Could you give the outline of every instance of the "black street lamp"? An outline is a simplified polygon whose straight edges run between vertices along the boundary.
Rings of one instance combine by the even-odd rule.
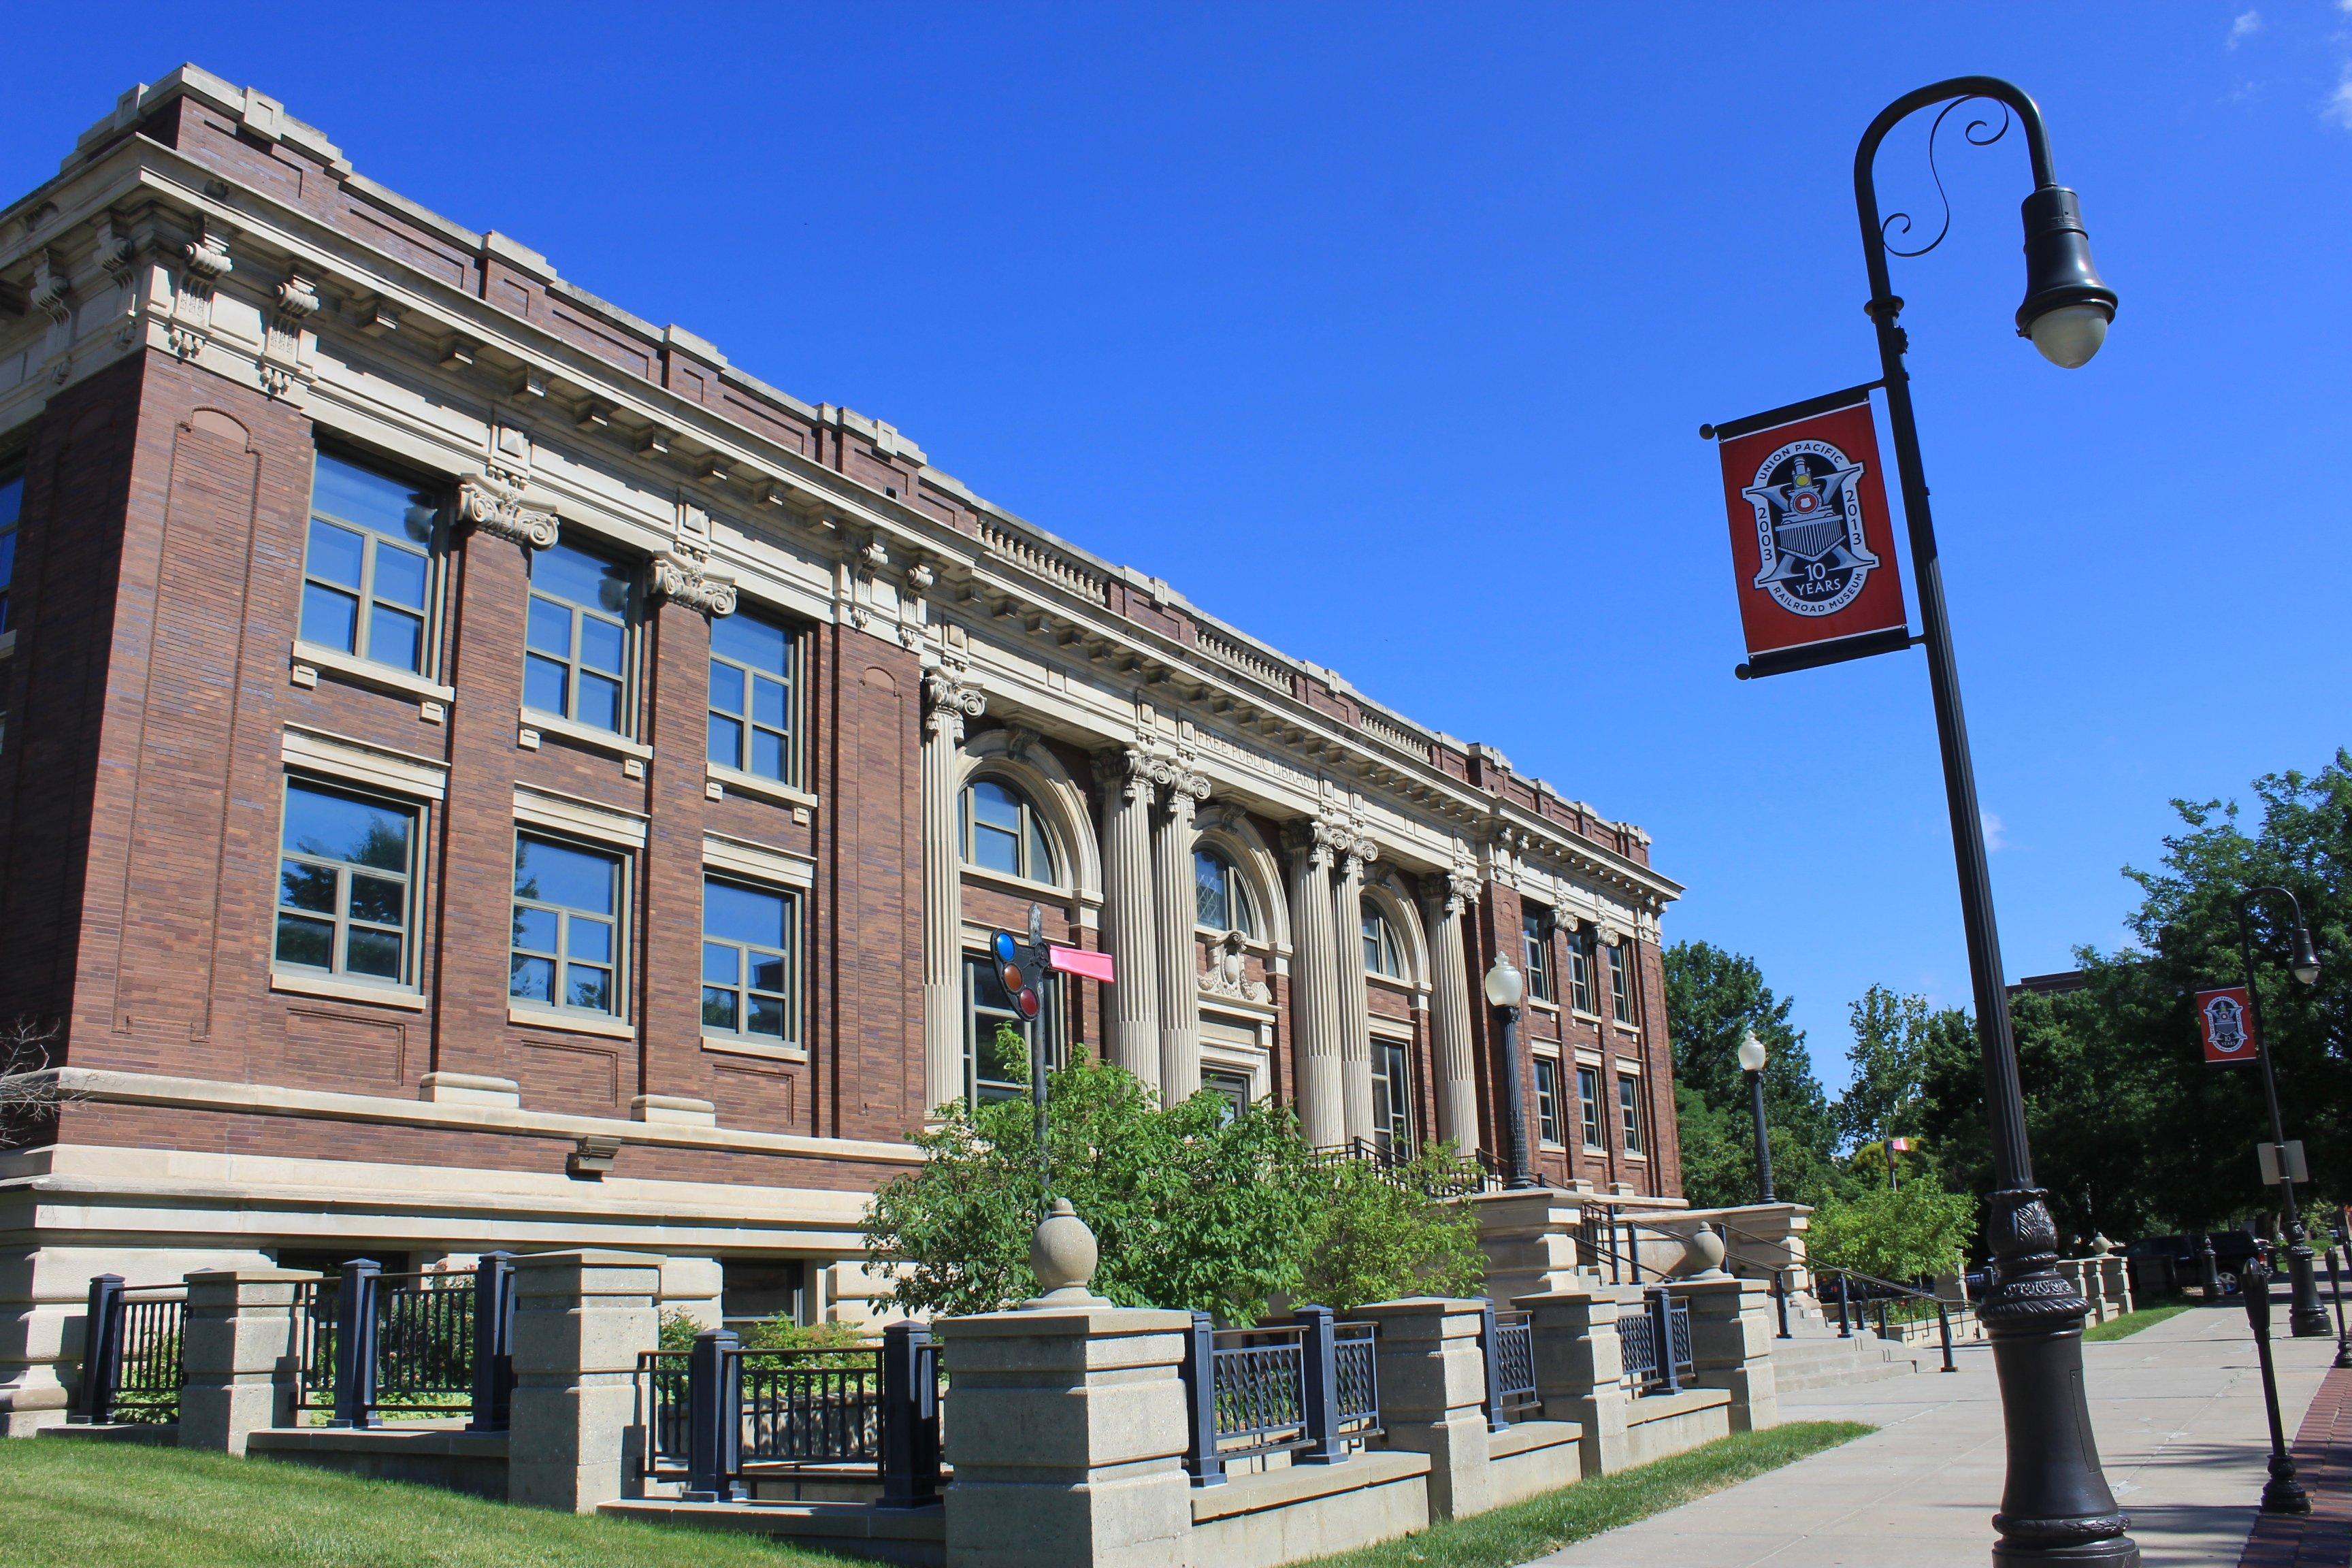
[[[2255,1337],[2271,1443],[2268,1473],[2260,1505],[2263,1512],[2308,1514],[2312,1504],[2298,1481],[2295,1467],[2285,1443],[2275,1384],[2270,1340],[2271,1300],[2269,1274],[2258,1258],[2251,1258],[2240,1277],[2245,1309]]]
[[[1760,1204],[1776,1203],[1766,1124],[1763,1072],[1767,1058],[1767,1048],[1751,1028],[1746,1032],[1738,1049],[1738,1058],[1749,1089],[1757,1170]]]
[[[2333,1366],[2337,1369],[2352,1369],[2352,1337],[2347,1337],[2342,1285],[2337,1268],[2337,1247],[2332,1245],[2327,1250],[2327,1264],[2332,1298],[2334,1301],[2336,1324],[2337,1349]]]
[[[2294,910],[2290,972],[2301,984],[2315,984],[2321,967],[2298,901],[2290,890],[2271,885],[2247,889],[2235,900],[2241,939],[2242,973],[2273,1133],[2280,1162],[2281,1226],[2287,1246],[2290,1289],[2289,1331],[2295,1337],[2320,1337],[2329,1333],[2327,1313],[2317,1294],[2315,1258],[2295,1200],[2294,1182],[2286,1167],[2283,1121],[2274,1079],[2270,1041],[2263,1024],[2254,965],[2250,907],[2264,893],[2284,897]]]
[[[2012,115],[2023,124],[2034,188],[2022,205],[2028,288],[2015,321],[2044,357],[2067,369],[2085,363],[2102,344],[2117,300],[2093,268],[2074,193],[2056,184],[2041,110],[2021,89],[1997,78],[1963,76],[1915,90],[1887,106],[1869,126],[1855,153],[1854,186],[1882,373],[1908,531],[1955,850],[1985,1083],[1994,1173],[1988,1227],[1996,1277],[1979,1309],[2002,1391],[2008,1469],[1992,1556],[1996,1564],[2137,1565],[2140,1555],[2098,1464],[2082,1379],[2081,1334],[2088,1302],[2056,1272],[2056,1227],[2033,1177],[1974,776],[1905,359],[1907,342],[1888,275],[1889,227],[1909,234],[1907,215],[1881,219],[1874,176],[1874,157],[1886,133],[1915,111],[1943,102],[1936,125],[1966,102],[1983,99],[2005,107],[1999,130],[1975,120],[1963,132],[1973,146],[1998,141]],[[1948,206],[1942,229],[1906,257],[1932,250],[1950,226]]]
[[[1526,1117],[1526,1097],[1518,1031],[1521,1010],[1525,996],[1525,975],[1500,952],[1483,981],[1486,1001],[1501,1015],[1501,1038],[1506,1077],[1506,1100],[1509,1129],[1509,1170],[1506,1185],[1511,1189],[1528,1189],[1539,1185],[1532,1166]]]

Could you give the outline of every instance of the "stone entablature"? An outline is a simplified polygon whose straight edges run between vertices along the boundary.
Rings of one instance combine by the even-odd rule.
[[[356,174],[336,147],[268,96],[188,67],[131,92],[82,138],[58,177],[0,213],[0,280],[37,307],[0,330],[0,429],[18,425],[57,393],[132,353],[157,348],[293,405],[321,423],[437,470],[472,477],[477,525],[539,546],[562,519],[675,566],[657,585],[717,612],[735,594],[968,661],[1001,712],[1049,731],[1113,741],[1144,731],[1192,752],[1215,795],[1249,800],[1278,816],[1319,816],[1332,795],[1343,795],[1385,860],[1423,872],[1448,872],[1466,845],[1495,875],[1567,915],[1655,941],[1655,913],[1681,889],[1647,867],[1647,835],[1514,773],[1499,752],[1428,730],[1355,692],[1337,673],[1286,656],[1205,616],[1161,580],[1106,562],[976,497],[891,426],[830,405],[809,405],[745,374],[694,333],[647,323],[570,285],[528,247],[448,223]],[[171,113],[211,116],[241,168],[137,133]],[[423,380],[446,394],[421,400],[407,389]]]

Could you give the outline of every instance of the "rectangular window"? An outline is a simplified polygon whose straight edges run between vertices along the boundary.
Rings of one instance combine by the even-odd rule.
[[[1617,1078],[1621,1122],[1622,1146],[1625,1154],[1641,1155],[1645,1151],[1639,1079],[1633,1075],[1622,1074]]]
[[[1598,1068],[1579,1065],[1576,1074],[1582,1145],[1587,1152],[1605,1152],[1602,1128],[1602,1110],[1600,1092]]]
[[[1589,929],[1580,928],[1572,933],[1569,944],[1569,956],[1571,1005],[1575,1010],[1588,1014],[1597,1013],[1593,972],[1593,936]]]
[[[20,471],[0,479],[0,634],[8,631],[14,624],[11,613],[11,589],[25,477]]]
[[[629,574],[611,560],[570,544],[559,543],[531,555],[524,701],[530,708],[591,727],[625,734],[630,729],[627,678],[632,595]]]
[[[623,860],[620,856],[523,834],[517,835],[510,946],[510,999],[562,1010],[617,1016],[621,1012]]]
[[[702,1017],[704,1033],[774,1045],[797,1046],[797,899],[791,893],[716,878],[706,878],[702,982]]]
[[[274,956],[278,965],[399,985],[413,984],[414,877],[418,813],[412,807],[291,778],[286,786]]]
[[[1248,1074],[1209,1068],[1202,1072],[1202,1087],[1214,1092],[1224,1103],[1221,1112],[1222,1121],[1229,1121],[1235,1120],[1249,1110],[1253,1103],[1253,1081]]]
[[[740,612],[714,621],[709,678],[708,756],[710,762],[795,786],[801,782],[794,726],[798,639],[781,626]]]
[[[1559,1069],[1558,1062],[1549,1058],[1537,1058],[1534,1061],[1539,1139],[1545,1144],[1557,1146],[1564,1143],[1559,1113]]]
[[[1022,1018],[998,978],[995,966],[981,954],[965,955],[965,1057],[967,1094],[978,1101],[1025,1097],[1029,1093],[1027,1064],[1034,1030],[1043,1029],[1045,1058],[1049,1069],[1062,1065],[1064,1043],[1063,995],[1059,975],[1048,975],[1038,1019],[1033,1022]],[[1020,1044],[1010,1049],[999,1040],[999,1026],[1010,1025]]]
[[[1409,1051],[1402,1043],[1375,1040],[1370,1047],[1374,1128],[1376,1141],[1384,1152],[1409,1158],[1412,1150]]]
[[[1619,1022],[1631,1024],[1633,1020],[1631,993],[1631,977],[1632,961],[1630,942],[1621,941],[1611,945],[1608,950],[1609,978],[1614,1018]]]
[[[1523,948],[1528,995],[1548,1003],[1557,1001],[1549,948],[1550,919],[1547,911],[1523,912]]]
[[[432,655],[430,605],[434,577],[433,542],[441,505],[436,495],[408,481],[323,451],[316,455],[299,631],[302,640],[413,673],[425,674]]]

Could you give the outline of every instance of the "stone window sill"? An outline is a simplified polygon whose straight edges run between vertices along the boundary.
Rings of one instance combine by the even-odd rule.
[[[803,1047],[705,1035],[700,1041],[704,1051],[793,1062],[806,1062],[809,1054]]]
[[[982,885],[1029,898],[1041,903],[1066,905],[1072,897],[1070,889],[971,865],[967,862],[961,866],[962,875]]]
[[[637,1031],[633,1024],[604,1016],[509,1003],[507,1015],[510,1024],[527,1027],[590,1035],[618,1039],[635,1039]]]
[[[706,762],[706,777],[710,782],[721,785],[726,794],[743,795],[813,811],[819,804],[818,797],[781,782],[718,763]]]
[[[1546,1000],[1530,994],[1526,999],[1526,1005],[1531,1009],[1548,1014],[1557,1017],[1561,1010],[1556,1002]]]
[[[438,702],[446,707],[455,702],[455,689],[393,667],[353,657],[323,646],[299,639],[291,643],[290,663],[328,674],[344,682],[420,701]]]
[[[1638,1037],[1640,1029],[1638,1025],[1620,1020],[1612,1020],[1612,1027],[1617,1032]]]
[[[339,978],[331,975],[273,971],[268,984],[272,992],[373,1004],[421,1012],[427,1006],[427,998],[419,992],[390,985]]]
[[[641,762],[652,760],[654,749],[618,734],[528,708],[519,710],[519,727],[563,740],[583,747]]]

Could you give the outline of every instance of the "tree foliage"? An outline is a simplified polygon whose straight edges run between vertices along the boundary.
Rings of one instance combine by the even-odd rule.
[[[1810,1256],[1820,1263],[1850,1268],[1890,1281],[1906,1282],[1958,1269],[1974,1228],[1978,1201],[1971,1194],[1948,1192],[1942,1186],[1930,1162],[1923,1161],[1895,1186],[1857,1181],[1816,1206],[1807,1239]]]
[[[1931,1010],[1922,995],[1899,995],[1884,985],[1874,985],[1849,1009],[1854,1041],[1848,1050],[1853,1079],[1834,1109],[1839,1133],[1855,1144],[1874,1142],[1918,1131],[1927,1060],[1939,1046],[1974,1049],[1974,1035],[1968,1014],[1958,1009]]]
[[[1752,1027],[1768,1050],[1764,1079],[1767,1125],[1777,1195],[1790,1202],[1815,1203],[1835,1180],[1830,1158],[1836,1139],[1831,1106],[1813,1070],[1804,1035],[1789,1023],[1791,1002],[1772,994],[1754,959],[1700,942],[1678,942],[1665,952],[1664,966],[1685,1194],[1696,1206],[1730,1206],[1757,1201],[1749,1094],[1736,1055],[1743,1035]]]

